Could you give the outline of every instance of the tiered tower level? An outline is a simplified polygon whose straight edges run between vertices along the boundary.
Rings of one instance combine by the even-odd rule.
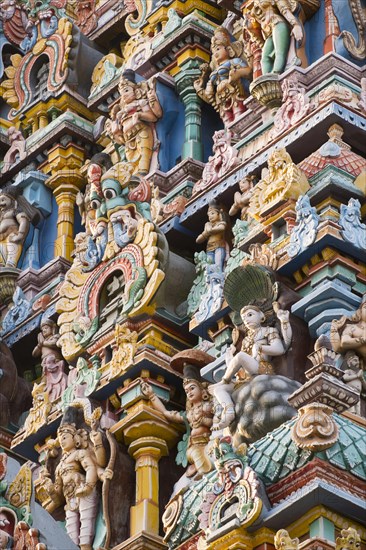
[[[366,209],[366,142],[365,1],[353,0],[0,0],[0,547],[21,550],[230,550],[365,550],[366,538],[365,501],[366,461]]]

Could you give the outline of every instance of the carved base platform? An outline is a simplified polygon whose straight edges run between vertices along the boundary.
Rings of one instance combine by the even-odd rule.
[[[272,110],[274,112],[281,106],[282,100],[282,90],[278,75],[276,74],[265,74],[258,78],[253,81],[250,86],[250,92],[257,100],[261,104]]]
[[[359,395],[342,381],[324,372],[322,372],[312,378],[291,395],[288,400],[293,407],[298,409],[308,404],[316,402],[327,405],[337,412],[340,413],[357,404],[359,400]]]

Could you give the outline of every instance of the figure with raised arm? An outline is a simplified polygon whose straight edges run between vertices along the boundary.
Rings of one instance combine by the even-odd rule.
[[[227,350],[225,359],[226,363],[226,371],[221,381],[208,387],[210,392],[215,397],[222,408],[221,417],[214,422],[213,429],[220,430],[230,425],[235,417],[234,405],[231,395],[236,385],[246,381],[258,374],[273,374],[273,367],[271,363],[271,358],[285,354],[291,342],[292,332],[289,320],[289,312],[278,308],[278,304],[274,301],[273,308],[280,323],[281,335],[277,328],[265,325],[266,317],[260,308],[255,305],[247,305],[241,309],[240,314],[245,330],[245,334],[240,351],[234,355],[236,349],[234,345],[230,346]],[[232,382],[235,375],[236,382]]]

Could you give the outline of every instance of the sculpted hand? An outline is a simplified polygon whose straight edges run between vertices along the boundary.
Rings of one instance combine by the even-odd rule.
[[[300,25],[296,24],[293,28],[291,34],[294,36],[295,40],[301,42],[303,38],[303,33],[302,28]]]
[[[14,233],[13,233],[9,235],[9,242],[16,243],[21,242],[23,237],[23,235],[19,233],[18,234]]]
[[[109,480],[111,480],[113,478],[114,472],[110,468],[106,468],[101,477],[102,479],[102,481]]]
[[[93,490],[94,486],[91,485],[87,483],[85,483],[75,491],[75,496],[77,497],[81,497],[88,496]]]

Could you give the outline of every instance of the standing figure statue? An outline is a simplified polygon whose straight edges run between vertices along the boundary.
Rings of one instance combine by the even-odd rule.
[[[44,359],[50,354],[54,355],[56,360],[62,360],[63,358],[59,347],[57,343],[60,336],[58,332],[56,323],[50,319],[44,319],[41,324],[41,331],[38,335],[38,342],[32,353],[33,357],[37,358],[40,357],[43,363]]]
[[[350,388],[356,391],[360,398],[358,402],[352,407],[347,410],[361,416],[361,394],[366,391],[366,381],[364,376],[364,372],[361,365],[360,357],[352,351],[348,351],[345,357],[346,363],[345,371],[342,379]]]
[[[98,424],[96,416],[101,414],[101,409],[97,409],[93,412],[92,427],[91,432],[84,428],[77,428],[77,421],[80,412],[74,407],[69,407],[66,411],[57,433],[57,440],[48,440],[49,456],[55,458],[58,454],[58,444],[61,448],[61,457],[54,474],[54,483],[51,479],[51,474],[46,468],[42,473],[42,484],[52,501],[48,509],[50,513],[65,501],[66,525],[66,530],[72,541],[79,546],[81,550],[92,550],[98,506],[98,497],[97,486],[98,480],[103,480],[111,474],[105,470],[107,463],[106,453],[101,440],[101,435],[97,428]]]
[[[226,213],[220,205],[213,201],[209,205],[207,214],[208,218],[208,222],[205,224],[203,232],[197,237],[196,242],[201,244],[207,240],[206,253],[209,263],[216,265],[221,273],[224,271],[224,264],[229,252],[229,244],[228,233],[230,230],[229,222],[227,219]]]
[[[235,216],[240,211],[240,219],[245,220],[247,216],[247,213],[249,206],[250,199],[252,195],[254,183],[256,182],[256,175],[247,175],[239,181],[239,187],[240,191],[235,192],[234,197],[234,202],[229,211],[229,216]]]
[[[262,50],[262,57],[261,62],[263,74],[273,73],[280,74],[284,72],[287,63],[291,40],[291,36],[293,36],[298,46],[301,46],[304,38],[304,30],[301,22],[297,14],[300,8],[299,3],[295,0],[249,0],[244,6],[244,16],[253,20],[259,24],[261,32],[264,42]],[[301,64],[299,60],[294,64]]]
[[[201,75],[194,83],[195,90],[200,98],[214,107],[219,113],[221,118],[226,125],[236,119],[245,109],[243,103],[247,95],[242,79],[249,77],[252,71],[242,56],[243,52],[243,45],[239,42],[232,42],[228,31],[222,27],[217,28],[211,41],[211,47],[212,57],[210,65],[204,64],[200,67]]]
[[[169,421],[188,424],[189,432],[184,436],[183,443],[179,443],[180,450],[184,449],[186,455],[178,463],[183,465],[190,464],[186,472],[187,477],[198,479],[211,470],[213,466],[206,449],[211,433],[211,428],[214,414],[212,400],[207,390],[207,383],[201,380],[197,366],[202,366],[210,362],[214,359],[207,354],[198,350],[189,350],[175,355],[171,362],[172,368],[183,366],[184,379],[183,386],[187,397],[186,412],[168,411],[148,383],[142,381],[141,386],[143,392],[151,401],[152,406],[163,414]]]
[[[156,135],[154,125],[162,116],[163,112],[155,88],[155,80],[136,83],[135,74],[132,70],[126,70],[121,77],[118,86],[120,100],[111,110],[111,119],[106,122],[106,132],[114,142],[125,147],[125,155],[127,162],[132,165],[136,174],[145,175],[150,171],[153,153],[156,148]]]
[[[15,187],[8,187],[0,190],[0,266],[14,268],[18,267],[17,266],[23,250],[23,246],[29,231],[31,222],[37,224],[39,220],[39,213],[37,209],[30,205],[23,196],[19,196],[20,190]]]
[[[255,305],[247,305],[240,310],[240,314],[245,330],[245,334],[240,351],[234,355],[236,348],[234,344],[226,351],[226,371],[221,381],[208,387],[210,392],[215,397],[222,408],[221,418],[215,418],[213,429],[220,430],[230,425],[235,417],[235,410],[231,395],[235,388],[236,384],[240,384],[259,374],[274,374],[273,367],[271,363],[271,358],[285,354],[291,342],[292,332],[289,320],[289,312],[279,309],[278,303],[274,302],[273,308],[280,323],[281,333],[275,327],[265,326],[266,316],[260,308]],[[236,375],[236,382],[231,381]]]

